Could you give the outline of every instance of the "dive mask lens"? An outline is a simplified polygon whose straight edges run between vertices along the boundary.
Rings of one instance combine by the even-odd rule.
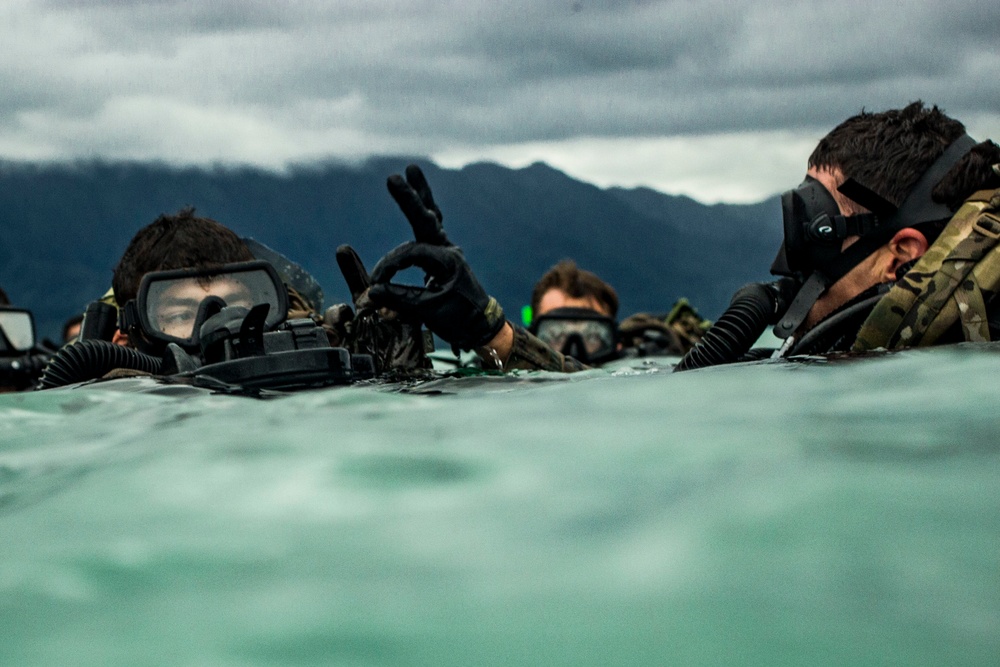
[[[267,262],[253,261],[226,265],[214,269],[153,272],[144,277],[138,296],[138,311],[141,327],[147,336],[165,342],[174,342],[187,347],[197,346],[199,330],[208,310],[201,306],[206,299],[219,300],[226,306],[238,306],[249,310],[255,306],[266,303],[270,306],[265,323],[266,329],[274,328],[286,318],[287,298],[285,289],[275,270]]]
[[[615,354],[617,345],[617,327],[614,320],[593,310],[577,308],[561,308],[555,309],[537,317],[534,326],[536,336],[553,348],[565,354],[570,354],[578,359],[582,356],[580,348],[586,353],[584,358],[579,360],[586,362],[602,360]]]
[[[0,310],[0,329],[3,335],[0,339],[0,352],[28,352],[35,346],[35,329],[32,315],[29,310],[3,307]],[[8,347],[12,349],[3,349]]]

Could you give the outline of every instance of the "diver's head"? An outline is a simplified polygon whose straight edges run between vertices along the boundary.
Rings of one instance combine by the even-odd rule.
[[[873,113],[864,112],[843,122],[820,141],[809,160],[807,178],[798,187],[783,194],[784,241],[770,272],[799,279],[804,285],[775,330],[780,337],[791,335],[801,324],[808,329],[836,309],[877,284],[894,281],[898,270],[923,254],[964,200],[979,188],[1000,187],[1000,178],[991,167],[1000,160],[1000,149],[991,140],[978,144],[966,135],[964,126],[937,109],[915,102],[902,109]]]
[[[618,298],[614,289],[593,273],[579,269],[573,261],[564,259],[543,275],[533,290],[531,306],[532,316],[531,329],[541,339],[555,349],[586,363],[599,363],[615,356],[618,348],[616,315],[618,310]]]
[[[249,261],[255,259],[246,244],[233,232],[214,220],[194,216],[194,209],[187,208],[174,215],[162,215],[155,221],[138,232],[130,243],[114,271],[112,284],[116,302],[121,307],[136,299],[143,279],[148,273],[185,269],[208,269],[231,263]],[[115,342],[143,348],[150,342],[135,337],[141,335],[137,329],[116,332]],[[132,321],[132,327],[139,323]]]

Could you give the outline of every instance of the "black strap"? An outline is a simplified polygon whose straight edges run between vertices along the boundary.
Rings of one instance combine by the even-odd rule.
[[[802,323],[813,305],[832,283],[821,271],[815,271],[800,288],[788,309],[773,330],[774,335],[782,339],[788,338]]]
[[[876,193],[852,178],[849,178],[837,188],[844,195],[873,212],[877,216],[885,222],[877,226],[885,230],[897,230],[929,222],[950,218],[953,212],[945,205],[934,201],[932,195],[933,190],[954,166],[977,144],[976,140],[967,135],[963,135],[949,146],[921,176],[898,208]]]
[[[966,133],[950,145],[945,151],[918,180],[896,212],[888,222],[888,229],[897,230],[927,222],[949,218],[954,214],[947,205],[935,202],[932,197],[932,191],[944,176],[978,143]]]
[[[128,333],[133,327],[138,327],[140,323],[137,303],[135,299],[127,301],[125,305],[118,310],[118,329],[124,333]]]

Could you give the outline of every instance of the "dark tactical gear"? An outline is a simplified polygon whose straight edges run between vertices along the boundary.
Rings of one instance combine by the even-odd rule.
[[[397,247],[380,260],[373,270],[370,296],[374,301],[411,319],[423,321],[431,331],[456,347],[469,350],[483,346],[495,337],[505,323],[503,312],[498,302],[487,294],[480,284],[457,246],[440,246],[410,242]],[[425,271],[427,278],[426,287],[418,287],[390,284],[392,278],[398,271],[415,265]]]

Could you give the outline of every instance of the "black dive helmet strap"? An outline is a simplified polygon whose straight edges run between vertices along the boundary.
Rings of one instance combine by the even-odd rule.
[[[782,195],[785,238],[770,272],[776,275],[807,276],[788,309],[773,330],[775,336],[786,339],[800,326],[816,301],[829,287],[890,239],[900,229],[952,217],[952,211],[945,205],[934,201],[931,195],[935,185],[978,143],[968,135],[963,135],[949,146],[921,176],[898,208],[853,179],[849,179],[838,188],[840,192],[873,212],[849,216],[840,215],[836,202],[820,183],[808,177],[799,187]],[[851,236],[860,236],[857,241],[841,253],[842,241]]]

